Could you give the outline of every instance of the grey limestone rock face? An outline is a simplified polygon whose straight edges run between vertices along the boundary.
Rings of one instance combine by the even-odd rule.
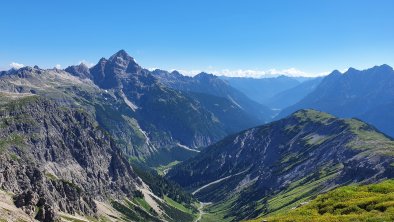
[[[1,107],[0,116],[0,147],[2,155],[0,157],[0,188],[14,193],[14,201],[16,205],[40,221],[56,221],[56,210],[72,214],[77,213],[94,216],[97,211],[97,207],[94,200],[106,201],[110,199],[120,199],[133,196],[137,186],[142,183],[107,133],[101,130],[89,114],[83,111],[63,107],[52,101],[35,96],[31,96],[11,102]]]

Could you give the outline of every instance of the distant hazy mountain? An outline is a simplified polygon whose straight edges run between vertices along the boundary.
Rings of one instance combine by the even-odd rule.
[[[233,121],[238,121],[244,125],[244,129],[249,127],[258,125],[270,121],[273,114],[269,108],[252,100],[220,78],[214,75],[205,73],[201,73],[193,77],[183,76],[178,71],[169,72],[161,70],[156,70],[152,72],[163,84],[175,89],[191,93],[190,95],[199,100],[201,103],[206,105],[207,109],[214,112],[219,118],[223,117]],[[238,118],[234,118],[232,112],[237,112],[244,117]],[[223,105],[228,103],[228,106]],[[220,115],[217,111],[221,112]]]
[[[254,78],[227,77],[220,77],[225,80],[233,87],[237,89],[243,93],[250,98],[262,104],[267,104],[270,99],[277,94],[284,91],[294,87],[300,84],[301,82],[291,77],[283,76],[271,78],[262,78],[258,79]]]
[[[269,99],[266,103],[268,106],[274,109],[283,109],[295,104],[305,97],[307,95],[313,91],[320,83],[323,78],[321,77],[317,77],[319,78],[311,78],[307,79],[298,85],[292,88],[280,92]]]
[[[213,215],[217,215],[216,220],[237,221],[271,213],[281,210],[288,209],[308,200],[319,193],[324,192],[340,185],[353,183],[376,182],[383,178],[394,178],[393,160],[394,141],[375,131],[374,127],[355,119],[339,119],[328,114],[312,110],[301,110],[284,119],[259,127],[247,130],[235,135],[230,136],[205,149],[201,153],[189,160],[176,166],[166,176],[189,190],[201,201],[214,203],[207,210]]]
[[[394,98],[394,71],[389,65],[381,65],[362,71],[351,68],[343,74],[337,71],[333,72],[322,80],[318,87],[303,99],[294,105],[285,109],[278,115],[278,119],[287,115],[299,109],[308,108],[312,108],[330,113],[340,117],[356,117],[366,121],[372,124],[385,133],[394,137],[394,117],[392,114],[392,110]]]

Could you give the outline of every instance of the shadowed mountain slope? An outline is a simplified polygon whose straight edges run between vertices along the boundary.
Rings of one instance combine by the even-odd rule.
[[[215,204],[209,208],[211,213],[220,215],[221,219],[225,218],[236,221],[241,219],[250,218],[289,208],[314,196],[319,193],[341,185],[352,183],[371,183],[387,177],[392,178],[394,174],[392,165],[394,153],[394,141],[377,131],[372,126],[355,119],[339,119],[328,114],[312,110],[301,110],[281,120],[259,127],[247,130],[228,137],[205,149],[198,155],[187,161],[176,166],[167,174],[168,178],[175,181],[187,189],[193,192],[196,197],[205,202],[214,202]]]
[[[359,118],[373,125],[383,132],[393,137],[394,135],[392,108],[392,104],[394,100],[394,71],[389,65],[382,65],[361,71],[351,68],[346,72],[342,74],[336,70],[326,77],[325,77],[316,89],[296,104],[285,109],[277,116],[277,119],[282,118],[297,110],[301,109],[310,108],[319,110],[330,113],[337,116],[346,118],[353,117]]]

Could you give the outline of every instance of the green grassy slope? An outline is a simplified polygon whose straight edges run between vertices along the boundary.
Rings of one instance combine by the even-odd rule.
[[[315,199],[309,202],[303,203],[303,205],[294,209],[291,209],[270,217],[259,218],[251,221],[252,222],[262,221],[283,222],[311,221],[315,222],[350,221],[394,221],[394,180],[387,180],[378,184],[366,185],[354,185],[341,187],[320,195]]]

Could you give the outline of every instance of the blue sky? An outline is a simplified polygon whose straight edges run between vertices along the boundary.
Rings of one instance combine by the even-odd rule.
[[[1,2],[0,25],[0,69],[8,69],[13,62],[28,65],[38,65],[42,67],[52,67],[59,63],[62,68],[83,61],[94,64],[102,57],[108,57],[120,49],[125,49],[145,68],[177,69],[192,73],[203,70],[221,74],[233,75],[284,72],[293,73],[319,74],[336,69],[343,70],[349,67],[364,68],[385,63],[394,66],[394,1],[390,0],[287,0],[201,0],[197,1],[185,0],[98,1],[74,0],[52,1],[10,0]]]

